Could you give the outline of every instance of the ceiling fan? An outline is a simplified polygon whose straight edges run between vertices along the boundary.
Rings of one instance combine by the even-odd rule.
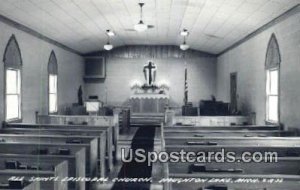
[[[138,3],[138,4],[140,7],[140,20],[136,25],[135,24],[133,29],[126,29],[126,31],[132,31],[143,32],[147,30],[148,29],[154,28],[154,25],[148,25],[144,23],[143,18],[143,5],[144,7],[145,3]]]

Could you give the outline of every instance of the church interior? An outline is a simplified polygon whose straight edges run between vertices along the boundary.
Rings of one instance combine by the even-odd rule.
[[[300,76],[300,0],[0,0],[0,109],[0,189],[19,190],[239,190],[299,190],[300,176]]]

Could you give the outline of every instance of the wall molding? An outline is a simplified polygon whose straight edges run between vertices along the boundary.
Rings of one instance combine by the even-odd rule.
[[[227,48],[218,54],[217,53],[217,57],[218,57],[226,53],[242,44],[268,29],[277,24],[298,13],[300,12],[300,4],[297,4],[297,5],[293,7],[277,17],[272,20],[259,28],[253,32],[243,38],[237,42]]]
[[[144,58],[154,59],[165,58],[176,58],[180,59],[180,58],[199,57],[216,57],[216,55],[196,50],[191,49],[184,51],[181,50],[178,46],[172,45],[128,45],[124,46],[121,46],[117,47],[110,51],[98,51],[86,54],[83,56],[100,56],[108,58],[121,58],[125,59]]]
[[[61,43],[46,36],[26,26],[8,18],[0,14],[0,21],[19,30],[20,30],[33,36],[46,42],[56,46],[70,52],[77,54],[81,56],[82,54],[78,51],[71,48]]]

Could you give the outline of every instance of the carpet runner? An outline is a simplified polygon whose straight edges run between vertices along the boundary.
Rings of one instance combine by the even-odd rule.
[[[153,151],[154,144],[155,128],[154,126],[140,127],[137,131],[135,135],[132,140],[131,147],[131,148],[133,152],[137,149],[143,149],[147,152],[149,151]],[[148,167],[147,161],[142,163],[135,162],[133,158],[133,161],[128,163],[123,163],[123,164],[120,171],[118,175],[118,178],[149,178],[151,177],[152,169],[152,165]],[[112,190],[149,190],[150,188],[151,183],[149,182],[137,183],[133,183],[117,182],[113,185]]]

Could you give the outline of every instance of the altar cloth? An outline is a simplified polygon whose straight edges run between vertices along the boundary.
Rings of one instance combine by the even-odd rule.
[[[133,114],[134,113],[164,113],[165,109],[165,108],[169,103],[169,96],[165,94],[156,94],[146,93],[143,93],[139,94],[135,94],[130,97],[130,102]]]

